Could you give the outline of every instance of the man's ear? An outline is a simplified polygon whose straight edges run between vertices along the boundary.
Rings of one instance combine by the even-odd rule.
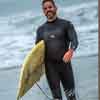
[[[57,10],[57,6],[55,6],[56,12]]]

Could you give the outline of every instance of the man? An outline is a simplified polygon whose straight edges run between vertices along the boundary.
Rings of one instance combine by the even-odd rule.
[[[76,49],[78,45],[78,42],[76,33],[72,23],[69,21],[62,19],[58,17],[57,16],[57,8],[53,0],[44,0],[42,1],[42,5],[43,11],[44,13],[47,18],[47,21],[37,29],[36,43],[40,41],[40,40],[44,40],[45,42],[46,49],[45,56],[45,65],[46,75],[48,82],[49,85],[53,96],[54,100],[62,100],[61,90],[60,85],[60,80],[62,84],[66,95],[67,96],[67,100],[76,100],[75,91],[74,81],[73,74],[72,70],[71,61],[73,54],[73,53]]]

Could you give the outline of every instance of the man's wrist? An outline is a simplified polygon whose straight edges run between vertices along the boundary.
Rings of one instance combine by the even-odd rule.
[[[69,51],[73,53],[75,51],[71,48],[69,48]]]

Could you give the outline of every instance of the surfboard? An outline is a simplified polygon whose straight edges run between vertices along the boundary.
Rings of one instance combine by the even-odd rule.
[[[19,82],[17,94],[17,100],[18,100],[27,93],[28,89],[29,91],[35,83],[41,79],[39,78],[43,75],[42,66],[42,65],[44,62],[45,45],[43,40],[42,40],[34,46],[26,56],[22,65],[22,66],[19,77]]]

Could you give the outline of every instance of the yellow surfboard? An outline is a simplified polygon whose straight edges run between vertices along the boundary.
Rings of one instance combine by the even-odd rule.
[[[23,96],[24,96],[27,91],[32,88],[32,87],[40,78],[43,73],[41,69],[42,67],[42,65],[44,62],[45,45],[43,40],[40,41],[40,42],[35,45],[25,58],[21,69],[19,82],[17,94],[17,100],[18,100]]]

